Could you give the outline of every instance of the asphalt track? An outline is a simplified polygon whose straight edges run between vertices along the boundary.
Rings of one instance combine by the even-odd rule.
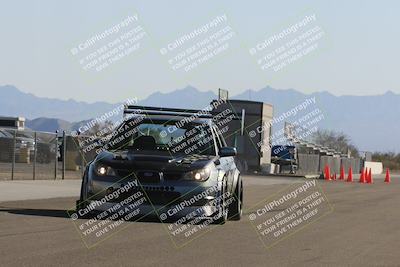
[[[0,266],[84,266],[88,265],[107,266],[334,266],[400,266],[399,243],[400,245],[400,208],[400,186],[399,177],[392,176],[392,184],[385,184],[382,179],[375,179],[373,184],[317,181],[332,207],[330,212],[268,248],[261,241],[248,216],[256,211],[255,205],[272,196],[277,196],[293,183],[305,183],[303,179],[254,177],[246,176],[245,181],[245,216],[240,222],[231,221],[223,225],[212,226],[210,231],[179,248],[174,244],[162,223],[152,221],[127,222],[128,226],[108,239],[89,249],[84,244],[72,221],[64,211],[74,205],[75,197],[0,202]]]

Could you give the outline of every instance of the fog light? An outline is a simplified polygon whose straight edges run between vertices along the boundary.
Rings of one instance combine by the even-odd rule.
[[[106,192],[107,194],[111,194],[114,190],[113,187],[108,187],[110,188],[107,188]]]

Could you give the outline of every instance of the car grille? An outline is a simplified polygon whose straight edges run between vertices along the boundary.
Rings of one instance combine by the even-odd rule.
[[[126,170],[117,170],[118,174],[127,176],[132,177],[136,176],[139,181],[141,185],[139,188],[136,188],[132,191],[141,191],[145,193],[146,199],[150,200],[153,205],[172,205],[175,203],[179,203],[181,195],[179,192],[176,192],[174,186],[165,186],[160,183],[161,175],[165,181],[173,181],[178,180],[182,178],[182,174],[177,172],[167,172],[160,174],[161,173],[157,171],[143,170],[138,171]],[[130,191],[125,194],[122,198],[126,198],[134,192]]]
[[[180,180],[182,177],[182,173],[176,172],[164,172],[163,175],[164,180],[169,181],[173,181]]]
[[[160,173],[155,171],[139,171],[136,173],[137,179],[138,179],[140,183],[159,183],[160,181]]]
[[[155,186],[157,187],[149,186],[142,186],[144,187],[135,188],[121,194],[116,200],[116,202],[119,202],[130,197],[132,195],[139,191],[144,193],[145,199],[150,200],[153,205],[172,205],[172,203],[178,203],[180,200],[180,196],[181,196],[179,192],[175,192],[173,187]]]
[[[122,178],[136,178],[138,179],[140,183],[146,184],[151,183],[149,184],[159,183],[161,178],[160,176],[160,172],[156,171],[138,171],[122,169],[117,169],[116,171],[118,175]],[[183,175],[182,173],[178,172],[163,172],[162,175],[164,180],[167,181],[176,181],[182,179]]]
[[[134,172],[135,171],[123,169],[116,169],[116,171],[119,177],[120,176],[122,178],[135,177]]]
[[[137,178],[141,184],[145,183],[146,184],[150,183],[151,184],[160,182],[160,173],[156,171],[138,171],[122,169],[117,169],[116,171],[118,175],[122,178]]]

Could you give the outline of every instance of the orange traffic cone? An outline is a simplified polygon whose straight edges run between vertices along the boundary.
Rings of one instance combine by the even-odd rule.
[[[329,180],[331,180],[331,176],[330,167],[329,165],[327,166],[328,176]]]
[[[366,178],[365,175],[366,175],[364,171],[364,168],[361,172],[360,176],[359,183],[365,183],[366,182]]]
[[[373,183],[372,170],[370,167],[369,174],[369,178],[371,183]]]
[[[384,182],[386,183],[390,183],[391,180],[390,175],[389,168],[386,169],[386,174]]]
[[[325,180],[329,181],[330,180],[331,180],[330,174],[330,170],[328,165],[325,165]]]
[[[348,174],[347,182],[353,182],[353,178],[352,169],[350,166]]]
[[[344,168],[342,164],[340,170],[340,175],[339,180],[344,180],[345,176]]]
[[[371,169],[370,167],[367,177],[367,183],[368,183],[372,184],[373,182],[372,174]]]

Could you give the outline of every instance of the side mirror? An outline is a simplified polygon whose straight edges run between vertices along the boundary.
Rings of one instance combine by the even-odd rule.
[[[234,147],[222,147],[219,151],[219,156],[222,157],[236,156],[237,154],[236,148]]]

